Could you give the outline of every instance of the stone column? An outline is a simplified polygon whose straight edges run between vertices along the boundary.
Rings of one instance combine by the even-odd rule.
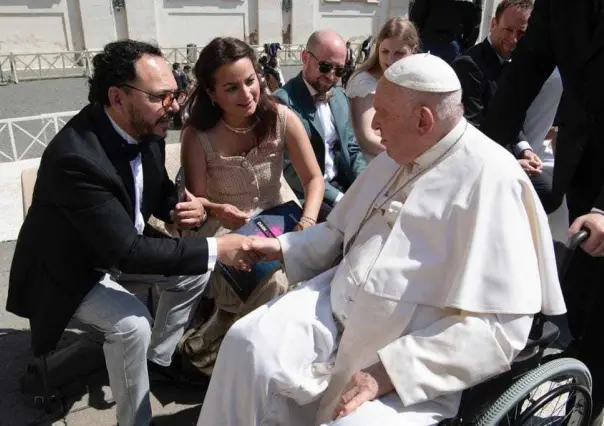
[[[292,44],[306,44],[308,38],[315,29],[315,17],[317,12],[318,2],[323,0],[316,0],[298,1],[294,0],[292,3]]]
[[[141,41],[154,43],[158,43],[158,26],[155,0],[125,0],[126,10],[126,18],[129,38]],[[164,47],[178,47],[176,46],[161,46]]]
[[[273,42],[282,43],[283,21],[283,14],[280,0],[258,0],[258,7],[257,11],[258,15],[258,44],[261,45]]]
[[[106,0],[88,0],[79,2],[84,42],[84,48],[89,50],[100,49],[109,42],[115,41],[116,37],[116,30],[113,10],[111,2]]]

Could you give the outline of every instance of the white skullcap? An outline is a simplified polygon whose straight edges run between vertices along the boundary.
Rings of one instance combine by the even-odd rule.
[[[445,61],[438,57],[427,53],[420,53],[407,56],[399,60],[393,64],[385,71],[384,76],[387,80],[402,87],[418,91],[425,92],[443,93],[456,91],[461,89],[461,84],[454,70]]]

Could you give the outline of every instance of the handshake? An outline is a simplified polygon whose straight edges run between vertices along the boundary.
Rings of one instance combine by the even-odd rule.
[[[240,270],[249,271],[254,264],[261,260],[270,261],[278,260],[282,261],[281,245],[276,238],[267,238],[244,236],[236,234],[229,234],[217,238],[217,260],[226,265],[232,266]]]

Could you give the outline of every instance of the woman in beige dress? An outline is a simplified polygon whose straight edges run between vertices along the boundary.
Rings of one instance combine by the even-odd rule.
[[[379,134],[370,127],[375,111],[373,107],[373,101],[378,81],[386,69],[396,61],[418,51],[420,43],[418,33],[413,23],[404,17],[395,17],[387,21],[381,29],[368,57],[357,69],[347,84],[346,93],[351,103],[351,111],[353,124],[357,141],[368,163],[386,149],[382,146]]]
[[[315,224],[324,192],[324,180],[309,140],[301,122],[294,113],[267,94],[259,78],[261,72],[253,49],[242,41],[227,37],[214,39],[202,51],[194,69],[197,85],[190,101],[189,118],[182,132],[181,162],[184,169],[187,189],[201,199],[209,215],[208,220],[196,234],[203,237],[216,236],[238,229],[254,215],[266,209],[298,199],[282,177],[284,154],[288,155],[304,186],[305,196],[302,217],[295,230],[300,230]],[[286,291],[292,283],[288,283],[283,272],[278,270],[262,282],[244,304],[235,294],[220,273],[214,272],[210,281],[211,293],[217,307],[211,318],[201,327],[188,333],[184,341],[183,348],[188,359],[202,372],[210,374],[222,337],[235,320]]]

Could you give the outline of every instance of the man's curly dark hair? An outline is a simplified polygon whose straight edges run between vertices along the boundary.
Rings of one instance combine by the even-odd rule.
[[[88,79],[89,88],[88,101],[91,103],[98,103],[109,107],[108,89],[113,86],[117,86],[129,83],[136,79],[135,62],[145,54],[156,56],[163,57],[161,50],[157,46],[144,42],[133,40],[120,40],[106,45],[101,53],[95,55],[92,61],[93,67],[93,73],[92,77]]]

